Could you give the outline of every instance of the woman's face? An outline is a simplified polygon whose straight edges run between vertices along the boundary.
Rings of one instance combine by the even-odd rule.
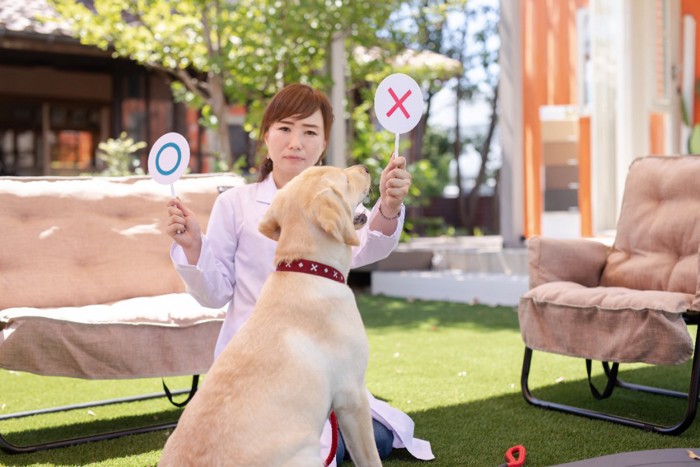
[[[321,111],[318,110],[307,118],[300,119],[293,117],[288,117],[273,123],[264,138],[268,150],[268,154],[273,162],[273,178],[278,188],[280,188],[305,169],[316,164],[320,158],[327,144],[324,138],[324,126]]]

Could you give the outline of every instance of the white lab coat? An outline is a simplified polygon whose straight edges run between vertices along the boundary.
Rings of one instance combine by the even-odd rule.
[[[171,257],[178,273],[183,280],[187,290],[202,306],[216,308],[230,304],[216,344],[215,356],[219,355],[229,341],[251,315],[257,298],[268,275],[275,269],[274,258],[276,242],[262,235],[257,228],[278,189],[269,175],[263,182],[232,188],[219,195],[214,203],[206,233],[203,237],[202,250],[197,265],[189,265],[181,247],[174,243],[171,249]],[[429,442],[413,438],[414,423],[406,414],[373,397],[368,391],[373,417],[394,431],[394,448],[405,448],[417,458],[427,460],[434,459]],[[353,249],[352,268],[357,267],[377,261],[389,255],[397,245],[404,220],[403,206],[396,231],[391,237],[369,229],[367,225],[357,232],[361,244]],[[326,423],[322,438],[322,453],[325,460],[331,443],[330,423]],[[376,205],[369,215],[369,219],[378,214]]]

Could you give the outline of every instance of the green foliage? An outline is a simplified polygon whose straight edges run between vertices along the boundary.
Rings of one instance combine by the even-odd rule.
[[[114,51],[115,56],[128,57],[144,65],[169,72],[180,82],[174,85],[174,92],[180,100],[202,109],[212,105],[211,99],[215,98],[212,77],[220,77],[226,102],[249,107],[249,121],[257,122],[266,100],[286,83],[299,81],[323,88],[331,85],[324,70],[327,58],[326,53],[334,33],[343,32],[357,41],[376,40],[375,30],[385,22],[395,3],[390,1],[386,2],[315,0],[296,1],[292,6],[280,0],[241,0],[237,2],[185,0],[176,2],[168,0],[95,0],[92,10],[77,0],[50,0],[62,17],[69,21],[82,43]],[[219,124],[211,119],[209,111],[204,111],[210,125]]]
[[[373,124],[370,119],[370,108],[373,104],[372,100],[365,100],[355,108],[352,114],[355,133],[351,146],[351,155],[353,162],[363,164],[368,167],[374,181],[379,182],[382,171],[389,162],[394,148],[394,141],[395,135]],[[421,159],[410,165],[407,169],[412,174],[412,184],[405,202],[407,206],[426,204],[430,202],[429,198],[440,193],[446,182],[449,163],[449,154],[446,159],[443,154],[436,165],[432,164],[430,159]],[[373,205],[380,196],[378,187],[370,192],[370,201]],[[400,141],[398,153],[403,154],[410,142],[406,141]],[[362,91],[369,93],[374,91],[367,89]]]
[[[394,150],[394,134],[383,129],[374,119],[374,95],[379,84],[385,77],[398,71],[391,64],[390,50],[397,45],[388,44],[386,48],[368,50],[362,50],[350,60],[351,81],[356,87],[350,92],[356,99],[349,103],[353,134],[350,140],[351,151],[350,156],[353,162],[366,165],[370,170],[373,179],[378,182],[383,168],[387,165]],[[409,165],[407,169],[412,175],[412,185],[405,201],[406,206],[427,205],[430,201],[430,197],[439,196],[448,181],[450,156],[447,135],[429,127],[424,140],[422,158]],[[399,142],[399,154],[406,154],[412,142],[404,138]],[[373,204],[379,196],[379,190],[375,189],[370,195]],[[437,70],[431,75],[423,75],[426,79],[435,78],[443,70]],[[405,68],[404,72],[415,78],[416,74]]]
[[[430,65],[414,73],[419,76],[424,95],[429,100],[432,95],[446,88],[452,89],[459,100],[456,105],[476,99],[494,102],[499,74],[498,61],[499,40],[498,35],[499,12],[494,3],[476,0],[407,0],[391,15],[388,36],[405,48],[436,53],[452,59],[457,66],[449,66],[438,74],[434,62],[426,61]],[[455,131],[449,135],[452,142],[444,152],[453,152],[452,157],[456,162],[467,147],[472,147],[482,154],[482,163],[486,165],[486,176],[478,179],[477,184],[495,184],[498,180],[492,176],[500,161],[493,160],[490,141],[485,137],[487,133],[467,135]],[[468,210],[459,216],[470,230],[474,219],[468,207],[473,203],[460,203]],[[460,192],[460,196],[468,198],[477,196],[480,187],[476,186],[470,193]],[[423,145],[422,152],[424,157],[436,141]],[[433,180],[435,186],[443,185],[439,170],[437,178]],[[425,138],[429,139],[428,129]]]
[[[351,117],[353,122],[354,134],[350,144],[351,158],[354,163],[364,164],[369,170],[373,181],[378,184],[382,171],[389,161],[394,147],[394,135],[377,127],[370,119],[373,100],[365,98],[353,111]],[[372,206],[380,196],[378,186],[370,192],[370,202]],[[360,92],[366,95],[372,92],[368,89],[364,89]]]
[[[328,73],[328,50],[333,37],[339,33],[344,34],[350,67],[349,95],[360,99],[351,99],[347,112],[351,119],[351,158],[369,166],[376,181],[392,153],[394,135],[373,124],[373,95],[379,82],[393,72],[404,72],[415,78],[426,92],[433,93],[440,89],[444,80],[461,71],[448,63],[417,60],[414,52],[405,51],[406,46],[416,45],[404,37],[398,40],[396,12],[404,11],[405,2],[394,0],[381,2],[365,1],[306,0],[290,3],[279,0],[251,0],[203,2],[199,0],[94,0],[91,6],[77,0],[49,0],[83,44],[113,51],[114,56],[127,57],[147,67],[165,72],[171,77],[174,99],[201,110],[200,123],[208,129],[221,127],[225,105],[237,104],[246,107],[245,131],[254,139],[266,102],[284,85],[291,82],[302,82],[327,91],[332,85]],[[442,161],[418,161],[408,167],[415,179],[407,203],[426,202],[430,196],[440,192],[444,169]],[[465,1],[431,2],[428,13],[444,19],[447,10],[461,7]],[[355,52],[359,44],[373,53],[357,58]],[[232,160],[223,161],[213,170],[229,170]],[[411,142],[401,141],[400,153],[405,154]]]
[[[688,148],[689,154],[700,154],[700,124],[695,124],[692,129],[691,134],[688,141]]]
[[[681,108],[683,121],[687,126],[691,128],[691,133],[688,139],[687,145],[688,145],[687,149],[689,154],[700,154],[700,123],[691,124],[693,115],[689,115],[686,105],[681,97]],[[696,82],[695,91],[697,96],[700,97],[700,78]]]
[[[331,86],[327,71],[327,51],[335,34],[342,33],[352,41],[373,43],[377,41],[376,32],[396,5],[395,1],[376,2],[364,1],[309,0],[289,2],[279,0],[241,0],[233,2],[222,0],[203,2],[199,0],[94,0],[91,7],[78,0],[48,0],[82,43],[113,51],[114,56],[127,57],[145,66],[169,74],[176,99],[202,110],[202,125],[217,129],[220,154],[232,163],[233,158],[224,125],[228,105],[241,105],[247,108],[245,130],[254,133],[267,100],[288,82],[302,82],[324,90]]]
[[[452,237],[456,236],[459,232],[453,226],[447,225],[444,218],[440,217],[417,217],[407,218],[405,222],[405,230],[410,233],[405,234],[407,238],[415,238],[420,236],[435,237],[443,236]],[[418,231],[420,235],[416,233]]]
[[[105,176],[124,176],[136,174],[143,175],[144,171],[140,166],[140,161],[137,154],[139,150],[143,149],[148,145],[144,142],[137,142],[132,138],[127,136],[127,132],[122,132],[118,139],[109,139],[104,142],[100,142],[98,146],[97,157],[106,167],[98,174]]]
[[[423,142],[422,161],[430,166],[430,177],[423,186],[425,196],[435,197],[441,196],[445,187],[450,182],[450,175],[449,168],[453,157],[451,153],[452,147],[450,137],[446,131],[436,128],[428,126],[426,130],[426,134]]]
[[[399,59],[394,68],[399,72],[404,72],[410,75],[420,83],[425,95],[433,94],[442,89],[447,81],[464,73],[464,66],[458,61],[446,61],[445,57],[455,58],[450,48],[454,38],[454,28],[450,24],[449,18],[458,16],[467,10],[468,0],[405,0],[399,9],[395,10],[389,20],[387,32],[392,41],[398,44]],[[410,55],[413,55],[410,68],[406,68]],[[413,54],[409,51],[421,51]]]
[[[687,105],[685,101],[682,97],[680,93],[680,89],[678,89],[681,111],[681,119],[683,123],[687,126],[691,126],[690,117],[688,111]]]

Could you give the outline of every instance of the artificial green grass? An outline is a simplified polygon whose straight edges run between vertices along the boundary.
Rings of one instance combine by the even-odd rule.
[[[527,450],[527,466],[546,466],[619,452],[698,446],[699,420],[681,436],[671,437],[533,407],[527,404],[519,391],[523,349],[514,308],[396,299],[358,294],[358,305],[362,313],[370,342],[371,353],[366,384],[374,395],[407,412],[416,423],[416,436],[430,441],[436,458],[430,466],[494,466],[504,462],[503,455],[510,446],[523,443]],[[686,401],[617,389],[609,401],[595,402],[588,391],[583,360],[534,352],[530,386],[536,396],[554,401],[610,410],[636,418],[643,417],[670,425],[682,419]],[[80,434],[108,426],[121,428],[177,418],[178,411],[162,399],[0,422],[0,432],[12,442],[23,444],[69,433]],[[85,381],[0,371],[0,414],[86,400],[85,393],[91,398],[116,397],[160,390],[160,380],[114,381]],[[55,450],[11,456],[0,452],[0,466],[59,465],[149,466],[157,463],[168,432],[163,431]],[[688,364],[679,367],[621,366],[620,378],[642,384],[661,384],[672,389],[686,390],[690,370]],[[420,464],[403,450],[395,450],[385,466]],[[188,386],[188,378],[172,378],[167,381],[178,388]],[[599,389],[603,387],[602,369],[594,371]]]

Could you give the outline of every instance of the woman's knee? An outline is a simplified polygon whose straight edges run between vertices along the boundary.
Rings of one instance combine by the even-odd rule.
[[[379,421],[373,419],[372,421],[375,441],[380,458],[385,459],[389,456],[393,449],[393,432]],[[341,433],[339,433],[338,441],[338,445],[336,453],[336,460],[339,465],[342,459],[350,459],[349,453],[345,448],[344,440]]]
[[[393,448],[393,432],[379,421],[373,419],[374,436],[380,458],[385,459],[389,456]]]

